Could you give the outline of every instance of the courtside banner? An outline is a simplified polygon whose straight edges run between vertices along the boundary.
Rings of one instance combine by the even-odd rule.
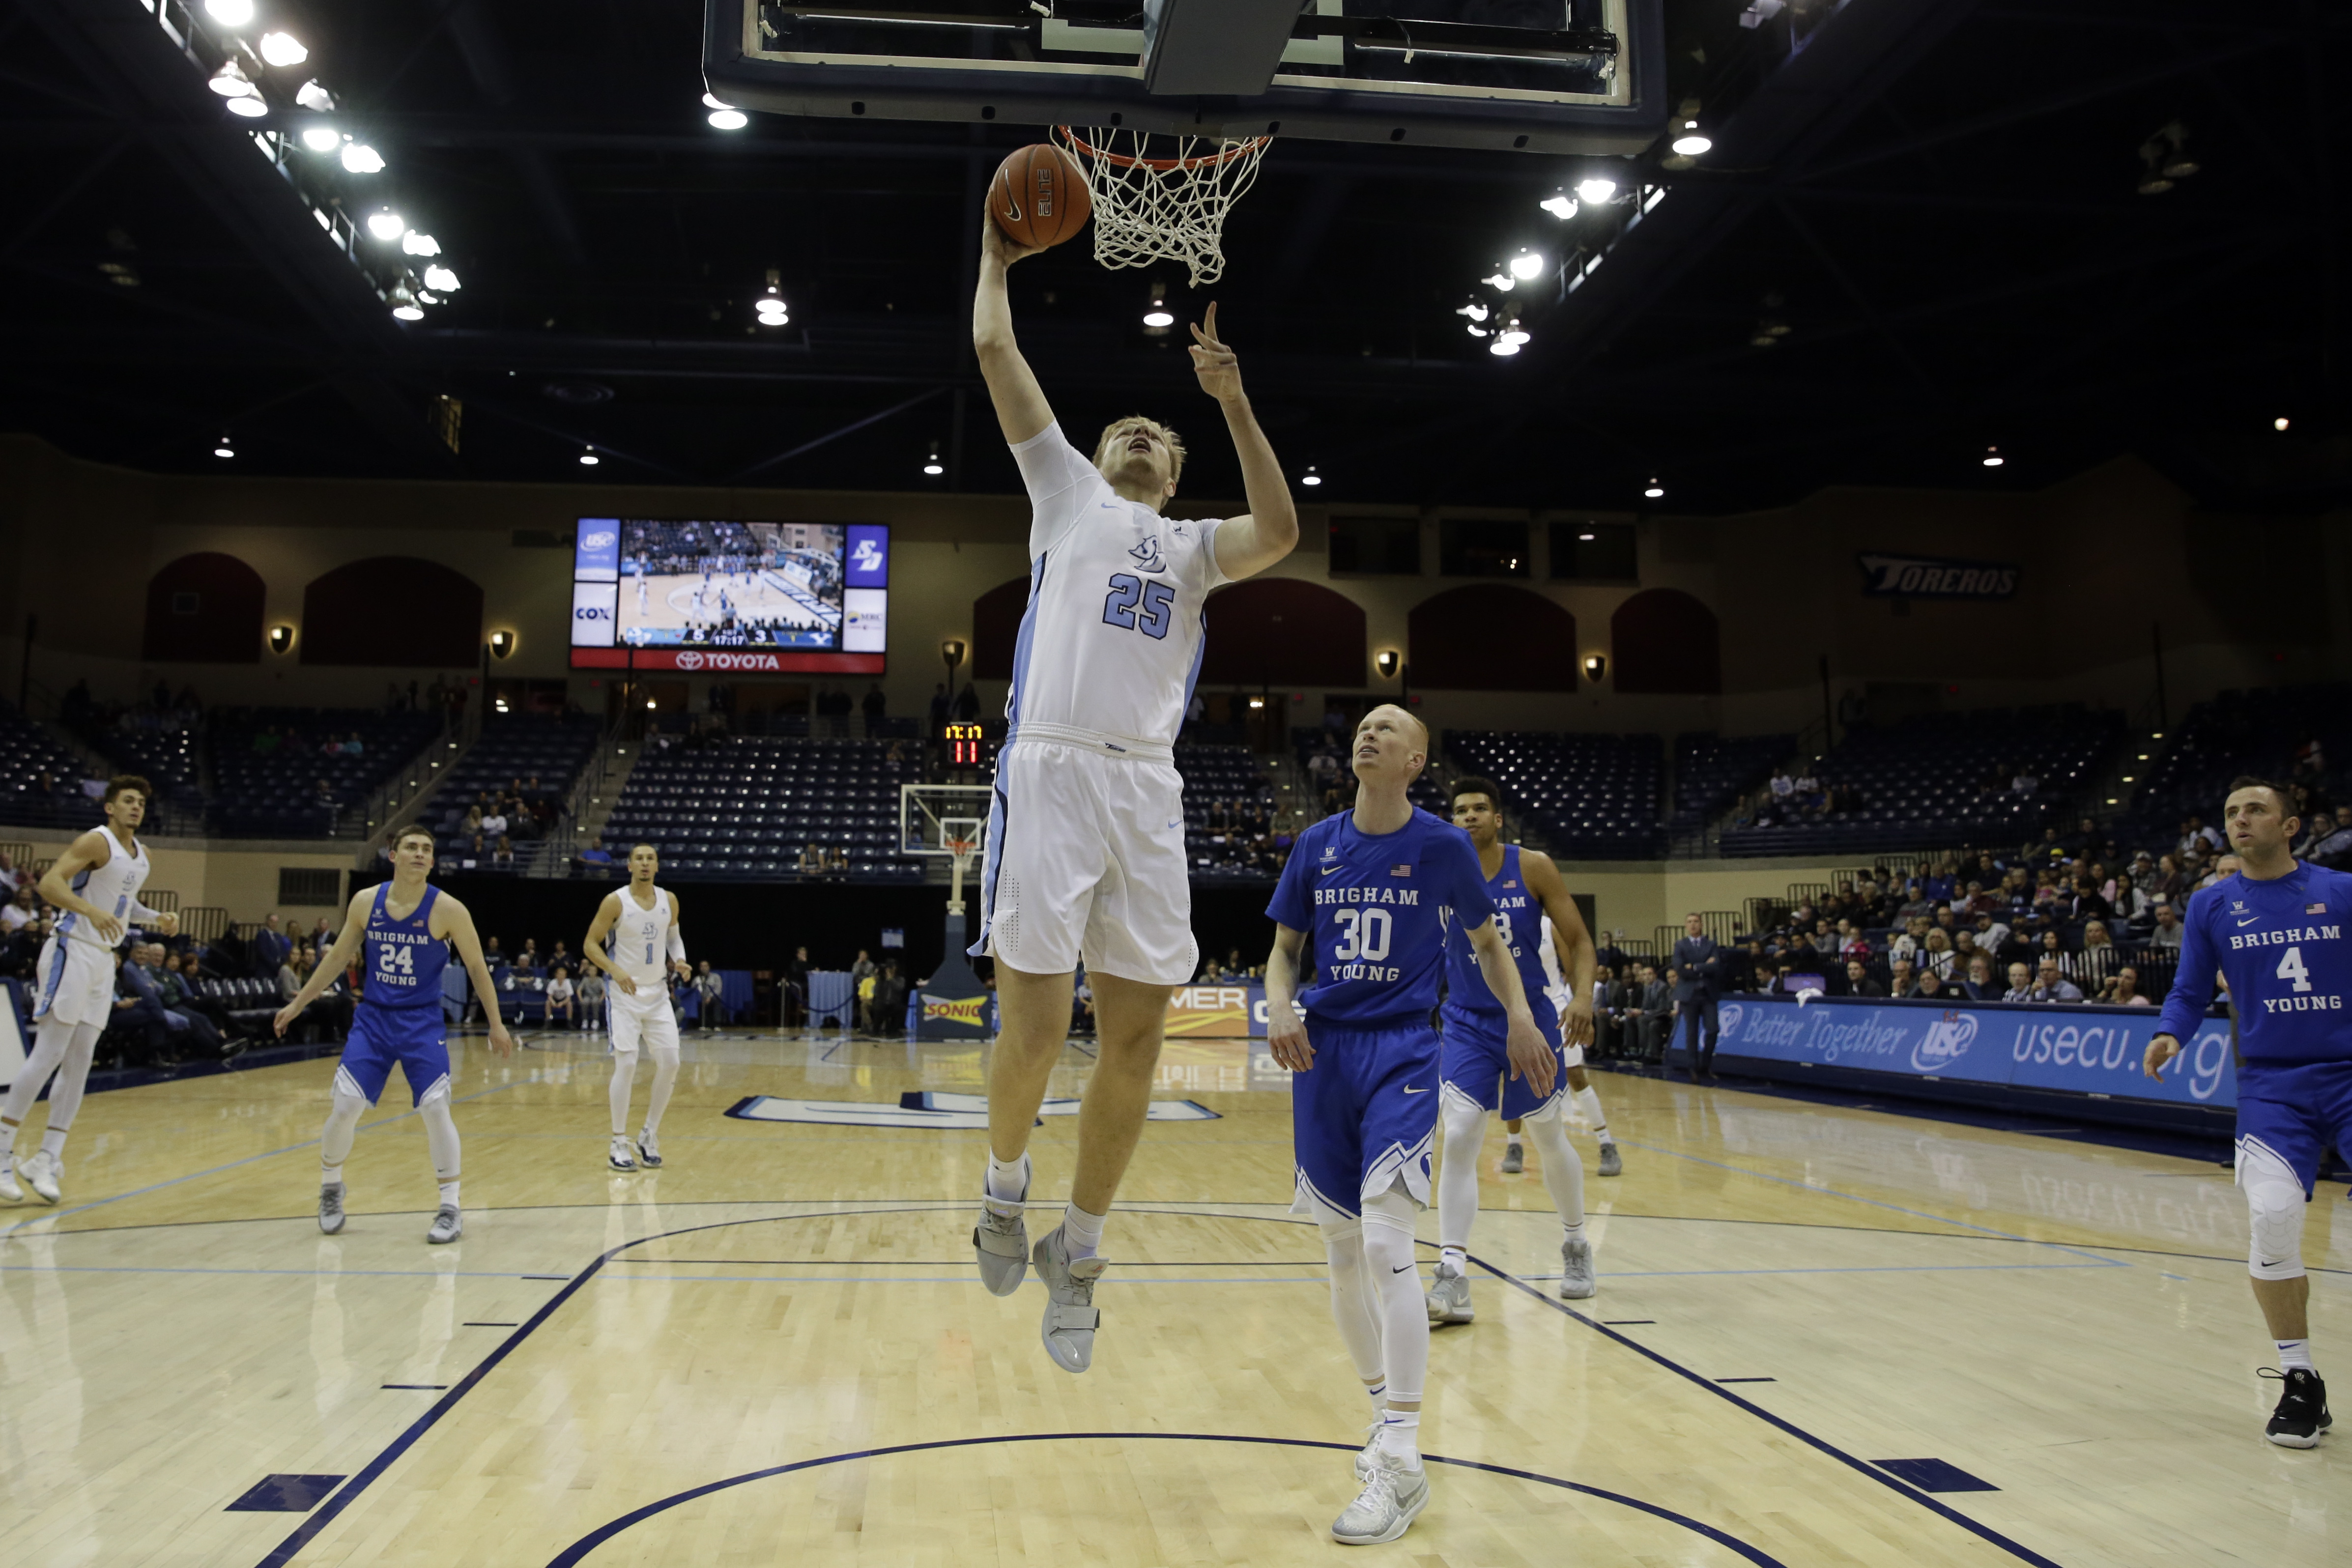
[[[1171,995],[1163,1033],[1169,1038],[1265,1038],[1268,1031],[1267,1000],[1262,981],[1234,984],[1205,984],[1177,988]]]
[[[2228,1110],[2236,1107],[2234,1061],[2226,1019],[2205,1019],[2157,1082],[2140,1070],[2147,1042],[2156,1032],[2157,1009],[2011,1005],[1944,1009],[1928,1003],[1820,998],[1799,1002],[1777,998],[1742,996],[1720,1002],[1720,1054],[1894,1073],[1931,1082],[1954,1081]]]

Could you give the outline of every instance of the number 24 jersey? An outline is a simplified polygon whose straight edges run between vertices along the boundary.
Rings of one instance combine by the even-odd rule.
[[[1403,827],[1386,834],[1364,834],[1349,810],[1306,828],[1297,840],[1266,915],[1277,923],[1307,934],[1306,956],[1310,963],[1298,998],[1311,1019],[1359,1028],[1426,1019],[1438,1001],[1447,914],[1466,931],[1485,925],[1495,915],[1484,873],[1466,832],[1417,809]]]

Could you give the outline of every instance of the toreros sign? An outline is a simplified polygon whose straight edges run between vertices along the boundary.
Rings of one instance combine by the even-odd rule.
[[[1863,553],[1856,558],[1864,578],[1864,592],[1869,596],[1958,600],[2001,600],[2014,595],[2021,577],[2021,567],[2012,564]]]

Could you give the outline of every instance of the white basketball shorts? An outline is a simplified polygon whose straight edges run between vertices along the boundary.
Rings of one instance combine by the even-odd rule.
[[[1090,972],[1156,985],[1187,985],[1197,972],[1199,957],[1191,925],[1181,778],[1171,762],[1113,758],[1058,743],[1021,739],[1000,754],[982,888],[982,925],[972,949],[1025,973],[1052,974],[1072,971],[1081,957]]]
[[[1580,1043],[1565,1046],[1563,1056],[1563,1068],[1580,1068],[1584,1065],[1585,1056],[1585,1049]]]
[[[69,1024],[106,1027],[111,1019],[116,969],[111,950],[86,942],[52,936],[45,941],[36,970],[35,1015],[37,1021],[55,1020]]]
[[[640,982],[639,994],[631,996],[614,986],[608,992],[611,1044],[615,1053],[635,1052],[643,1046],[677,1051],[679,1048],[676,1013],[662,982]]]

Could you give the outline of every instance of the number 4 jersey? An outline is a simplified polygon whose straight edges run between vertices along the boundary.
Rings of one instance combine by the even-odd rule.
[[[1426,1019],[1437,1003],[1448,916],[1466,932],[1485,925],[1495,914],[1476,853],[1465,831],[1416,809],[1404,827],[1387,834],[1362,833],[1349,810],[1314,824],[1299,834],[1266,915],[1278,924],[1307,934],[1299,999],[1311,1019],[1361,1029]]]
[[[2262,882],[2235,873],[2190,897],[2176,978],[2162,1012],[2160,1029],[2187,1041],[2212,997],[2217,968],[2226,979],[2237,1019],[2241,1052],[2250,1067],[2352,1060],[2352,947],[2345,937],[2352,920],[2352,875],[2299,862],[2286,876]]]
[[[1016,641],[1008,710],[1008,746],[1021,739],[1052,740],[1108,753],[1169,760],[1202,660],[1204,597],[1224,580],[1213,553],[1217,521],[1172,519],[1118,495],[1087,456],[1069,444],[1056,424],[1012,448],[1033,501],[1030,593]]]

